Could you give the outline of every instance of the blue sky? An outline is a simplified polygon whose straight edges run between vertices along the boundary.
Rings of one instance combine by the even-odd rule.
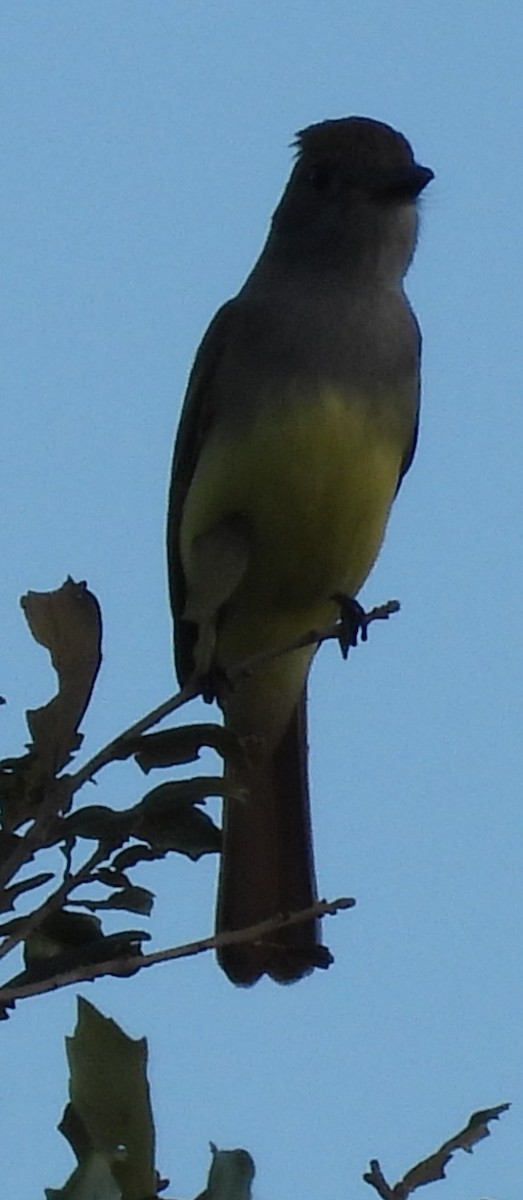
[[[471,1159],[460,1156],[434,1194],[514,1199],[519,1196],[522,1095],[521,668],[522,223],[522,14],[516,3],[378,0],[276,3],[106,0],[6,1],[0,10],[2,345],[3,386],[1,499],[3,753],[18,753],[27,737],[22,712],[47,700],[55,683],[44,653],[29,638],[17,600],[23,592],[57,587],[68,574],[88,581],[104,608],[104,668],[84,727],[86,755],[174,690],[163,546],[167,483],[175,424],[195,348],[214,309],[238,288],[258,252],[289,169],[293,132],[313,121],[355,113],[383,119],[401,129],[436,176],[423,201],[421,240],[408,288],[424,332],[423,417],[418,456],[395,507],[386,545],[363,595],[368,605],[399,596],[403,612],[344,664],[334,646],[323,648],[311,680],[310,748],[320,894],[353,894],[358,907],[324,926],[336,965],[288,990],[264,981],[249,992],[233,990],[209,956],[81,991],[134,1035],[149,1037],[160,1171],[171,1178],[170,1194],[192,1197],[202,1190],[209,1145],[248,1147],[257,1162],[256,1198],[366,1195],[361,1173],[376,1156],[391,1180],[463,1123],[473,1109],[511,1099],[515,1106]],[[64,1038],[76,1019],[74,990],[22,1004],[2,1032],[2,1154],[4,1194],[16,1197],[61,1185],[71,1166],[69,1151],[54,1128],[66,1096]],[[161,863],[156,874],[155,946],[210,932],[215,865],[211,860]],[[96,790],[95,802],[133,803],[145,789],[136,768],[110,767]],[[192,720],[210,715],[195,705]]]

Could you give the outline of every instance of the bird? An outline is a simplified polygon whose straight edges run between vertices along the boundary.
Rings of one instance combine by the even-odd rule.
[[[389,125],[367,117],[351,116],[314,123],[296,134],[294,167],[271,221],[264,248],[239,292],[218,310],[202,340],[190,374],[175,443],[167,525],[168,570],[177,673],[181,686],[198,679],[205,699],[216,698],[226,726],[243,752],[226,760],[222,843],[216,910],[216,933],[240,930],[314,907],[317,899],[308,776],[307,681],[317,643],[282,652],[310,630],[324,630],[357,597],[379,553],[393,501],[415,454],[419,418],[421,333],[403,285],[418,239],[419,197],[434,176],[431,169],[419,164],[407,139]],[[217,961],[233,984],[248,987],[265,975],[279,983],[292,983],[334,961],[321,939],[318,919],[268,931],[251,943],[223,945]],[[233,670],[253,659],[258,663],[251,671]]]

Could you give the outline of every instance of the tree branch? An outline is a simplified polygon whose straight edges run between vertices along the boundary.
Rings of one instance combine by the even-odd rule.
[[[22,985],[18,988],[8,987],[0,988],[0,1004],[8,1004],[20,999],[29,998],[81,982],[88,982],[106,975],[124,976],[160,963],[191,956],[230,945],[256,942],[261,938],[285,928],[352,908],[356,903],[353,898],[342,897],[332,901],[319,901],[314,905],[300,912],[269,919],[244,929],[224,933],[147,954],[116,958],[108,962],[82,966],[46,979]]]
[[[15,933],[8,935],[0,945],[0,960],[7,956],[20,942],[25,941],[32,931],[39,926],[46,916],[62,906],[64,902],[73,890],[89,881],[94,868],[103,863],[107,856],[107,848],[99,844],[97,848],[74,875],[67,875],[60,886],[36,909],[24,919],[22,920]]]
[[[36,851],[45,846],[48,829],[58,811],[68,811],[72,797],[86,782],[92,781],[97,773],[111,762],[127,757],[131,752],[126,745],[200,694],[202,681],[195,677],[188,682],[186,686],[150,711],[119,734],[103,747],[77,771],[49,781],[41,805],[32,825],[16,847],[0,866],[0,888],[10,881],[20,868],[29,863]],[[310,645],[315,646],[327,640],[339,640],[344,624],[338,620],[324,630],[310,630],[284,646],[252,656],[230,670],[229,677],[232,683],[243,675],[249,674],[265,663],[284,654]],[[17,933],[7,938],[0,946],[0,959],[4,957],[39,924],[46,915],[58,907],[73,889],[85,880],[84,870],[103,861],[99,848],[77,875],[64,882],[27,920]],[[361,622],[364,628],[376,620],[385,620],[399,610],[399,601],[392,600],[362,615]]]
[[[328,640],[339,640],[343,630],[342,623],[338,618],[332,625],[323,630],[310,630],[284,646],[252,656],[228,671],[228,677],[233,682],[245,674],[250,674],[261,665],[285,654],[309,646],[318,645]],[[400,611],[400,603],[396,600],[392,600],[375,607],[361,616],[361,624],[365,629],[372,623],[378,620],[388,620],[390,616]]]
[[[388,1184],[384,1177],[378,1160],[371,1160],[369,1164],[370,1171],[363,1174],[363,1180],[369,1184],[375,1189],[382,1200],[397,1200],[393,1190]]]
[[[68,781],[72,794],[89,781],[106,765],[111,762],[128,756],[131,752],[124,753],[125,749],[125,743],[140,736],[163,719],[199,695],[200,689],[196,681],[190,681],[186,686],[150,711],[110,741],[73,775],[68,776]]]
[[[172,713],[200,694],[201,690],[201,680],[194,678],[178,692],[146,714],[113,739],[74,774],[66,777],[71,793],[75,792],[110,762],[127,756],[125,743],[141,735]],[[316,645],[328,640],[339,640],[342,623],[338,620],[322,631],[312,629],[283,646],[250,657],[229,670],[228,677],[232,683],[243,675],[251,673],[266,662],[285,654],[310,645]],[[362,621],[365,627],[377,620],[386,620],[400,609],[399,601],[393,600],[375,607],[363,616]]]

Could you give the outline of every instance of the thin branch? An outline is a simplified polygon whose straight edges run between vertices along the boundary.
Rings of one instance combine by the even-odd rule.
[[[397,1200],[393,1190],[388,1184],[384,1177],[378,1160],[371,1160],[369,1164],[370,1171],[363,1174],[363,1180],[369,1184],[375,1189],[382,1200]]]
[[[17,871],[31,860],[33,853],[44,846],[49,825],[58,811],[68,809],[73,794],[107,764],[121,757],[126,740],[140,735],[192,699],[198,694],[198,686],[190,682],[182,690],[163,702],[110,741],[73,775],[64,775],[50,782],[32,826],[0,867],[0,889],[13,878]]]
[[[0,867],[0,888],[10,881],[20,868],[31,860],[33,853],[44,846],[48,829],[56,813],[69,807],[72,795],[109,763],[127,756],[126,743],[138,737],[199,694],[201,681],[193,677],[184,688],[150,711],[119,734],[103,747],[75,773],[50,781],[43,800],[32,826]],[[257,667],[281,655],[310,645],[314,646],[328,640],[339,640],[343,624],[338,620],[324,630],[311,630],[284,646],[252,656],[228,671],[231,682],[245,674],[251,674]],[[386,620],[400,609],[399,601],[392,600],[371,610],[361,617],[364,628],[376,620]],[[50,911],[57,906],[55,899],[60,889],[30,919],[32,928]],[[21,939],[12,937],[0,946],[0,959],[6,955]]]
[[[107,856],[107,848],[99,844],[97,848],[74,875],[67,875],[60,886],[35,910],[25,918],[18,927],[16,932],[6,937],[0,945],[0,960],[7,956],[20,942],[25,941],[29,935],[49,914],[62,906],[71,892],[79,886],[88,882],[95,867],[104,862]]]
[[[228,932],[147,954],[120,957],[108,962],[81,966],[49,978],[24,985],[18,988],[0,988],[0,1005],[46,993],[73,984],[92,981],[97,978],[107,975],[125,976],[160,963],[192,956],[229,945],[254,943],[272,933],[285,928],[352,908],[356,903],[353,898],[342,897],[332,901],[319,901],[314,905],[300,912],[269,919],[244,929]]]
[[[197,696],[200,690],[196,682],[189,681],[186,686],[150,711],[118,735],[108,743],[74,774],[68,777],[68,781],[72,794],[76,791],[85,783],[91,781],[95,774],[110,762],[120,758],[125,747],[125,742],[140,736],[153,726]]]
[[[21,867],[28,864],[33,856],[33,852],[41,849],[44,844],[48,827],[64,803],[68,792],[64,787],[64,779],[51,779],[45,791],[44,796],[32,825],[26,834],[19,841],[11,853],[0,866],[0,890],[9,882]]]
[[[318,645],[328,640],[339,640],[342,632],[342,623],[338,618],[332,625],[323,630],[310,630],[283,646],[267,651],[252,656],[228,671],[228,678],[233,682],[244,674],[250,674],[260,666],[269,661],[292,651],[310,646]],[[391,600],[363,614],[361,618],[361,625],[365,628],[376,620],[388,620],[390,616],[400,611],[399,601]]]
[[[75,792],[86,782],[90,781],[109,762],[119,759],[125,751],[125,743],[141,735],[172,713],[200,694],[201,681],[194,677],[178,692],[146,714],[139,720],[115,737],[74,774],[67,777],[71,793]],[[283,646],[250,657],[227,671],[227,676],[231,682],[246,674],[251,674],[257,667],[282,655],[307,646],[319,644],[328,640],[339,640],[342,624],[338,620],[322,631],[311,630]],[[362,622],[365,627],[377,620],[386,620],[400,609],[399,601],[392,600],[382,605],[377,606],[362,616]]]

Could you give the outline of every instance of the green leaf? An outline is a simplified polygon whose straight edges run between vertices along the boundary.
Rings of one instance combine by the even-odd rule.
[[[218,852],[221,847],[221,832],[214,824],[210,817],[195,806],[207,795],[223,794],[224,781],[203,777],[193,780],[165,783],[148,793],[136,810],[136,819],[133,833],[135,837],[148,843],[155,849],[176,851],[196,860],[204,854]]]
[[[27,938],[24,945],[24,959],[26,967],[33,967],[43,960],[49,960],[71,950],[82,950],[99,942],[103,937],[100,920],[94,916],[68,911],[64,909],[51,913],[42,920],[39,925]]]
[[[151,862],[165,857],[168,851],[156,851],[144,844],[130,847],[122,851],[116,855],[113,861],[116,868],[126,870],[135,866],[140,862]]]
[[[112,1163],[112,1172],[121,1189],[121,1200],[141,1200],[156,1193],[156,1175],[154,1169],[155,1135],[146,1073],[147,1049],[145,1038],[136,1041],[127,1036],[114,1021],[103,1016],[86,1000],[78,998],[78,1022],[73,1036],[65,1040],[70,1070],[70,1099],[84,1126],[94,1150],[106,1155],[125,1148],[126,1160]]]
[[[48,882],[54,878],[53,873],[44,872],[13,885],[3,891],[0,900],[0,912],[13,911],[15,903],[19,896],[26,892],[34,889]]]
[[[133,753],[140,768],[146,773],[155,768],[185,764],[198,760],[202,748],[209,748],[214,750],[224,758],[244,758],[238,738],[228,730],[214,723],[201,723],[182,726],[142,736],[124,743],[127,753]]]
[[[149,916],[154,903],[154,895],[146,888],[130,885],[114,892],[104,899],[99,901],[83,901],[84,906],[88,907],[90,911],[98,911],[106,909],[122,909],[142,915]]]
[[[203,775],[178,781],[172,780],[159,785],[146,794],[135,811],[142,810],[163,811],[164,807],[181,808],[191,805],[204,803],[208,797],[222,797],[231,795],[230,785],[222,776],[216,777]]]
[[[69,1102],[66,1106],[59,1125],[58,1130],[69,1143],[73,1151],[78,1162],[82,1162],[91,1153],[91,1142],[87,1131],[79,1115],[73,1105]]]
[[[142,942],[150,940],[150,935],[142,930],[123,930],[107,935],[103,934],[99,918],[83,913],[62,912],[46,918],[41,927],[30,934],[24,945],[25,970],[6,981],[3,986],[7,988],[17,988],[34,981],[48,979],[69,971],[129,958],[134,958],[142,954]],[[59,918],[70,918],[71,922],[69,929],[56,929],[48,924]],[[135,974],[139,968],[135,965],[112,972],[118,976]],[[81,901],[84,906],[88,907],[89,901]],[[0,1020],[4,1018],[0,1009]]]
[[[212,1162],[207,1183],[206,1200],[251,1200],[252,1192],[251,1186],[255,1175],[255,1164],[250,1154],[245,1149],[237,1149],[230,1151],[221,1151],[211,1142]]]
[[[96,880],[112,888],[122,888],[130,885],[130,879],[121,871],[115,870],[114,867],[99,867],[96,871],[93,876]]]
[[[60,838],[69,837],[78,837],[117,845],[124,841],[131,836],[132,815],[133,809],[117,812],[106,806],[97,805],[83,807],[61,822]]]
[[[123,1193],[113,1174],[112,1163],[117,1161],[117,1155],[104,1153],[95,1151],[90,1154],[81,1165],[77,1167],[65,1185],[63,1189],[45,1189],[46,1200],[123,1200]]]
[[[42,801],[45,787],[48,782],[48,775],[34,751],[19,757],[3,759],[0,763],[0,803],[4,830],[13,831],[35,815]]]
[[[0,863],[5,862],[18,847],[21,839],[18,835],[11,833],[7,830],[2,829],[0,832]],[[1,799],[1,792],[0,794],[0,801]]]

